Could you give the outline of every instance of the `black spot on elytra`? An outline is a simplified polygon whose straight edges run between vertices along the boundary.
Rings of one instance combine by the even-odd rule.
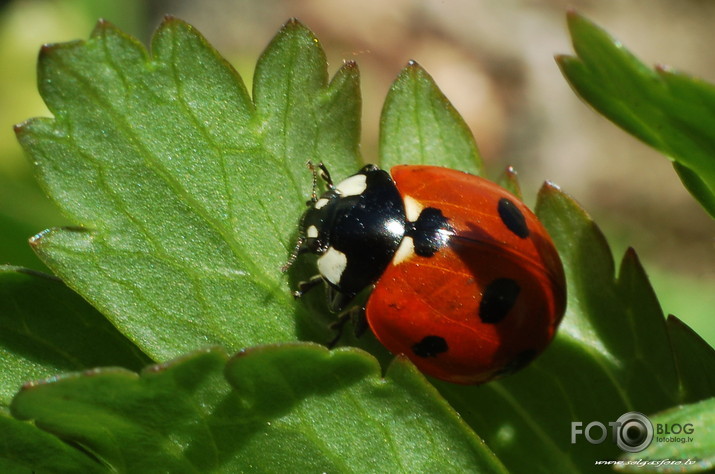
[[[428,357],[435,357],[441,353],[447,352],[448,346],[444,338],[437,336],[431,335],[425,337],[419,342],[413,345],[412,348],[413,353],[419,357],[427,358]]]
[[[506,316],[514,305],[520,292],[520,287],[517,282],[509,278],[499,278],[492,281],[485,289],[483,293],[479,308],[479,316],[482,322],[487,323],[498,323]]]
[[[514,203],[514,202],[506,198],[501,198],[498,203],[497,209],[500,217],[505,226],[514,234],[523,239],[528,237],[530,233],[524,214],[521,211]]]
[[[453,231],[442,211],[436,208],[428,207],[422,210],[418,218],[415,222],[407,222],[406,235],[413,238],[415,253],[422,257],[431,257],[445,245]]]
[[[534,360],[538,353],[535,349],[528,349],[521,352],[513,359],[509,362],[501,369],[495,374],[495,377],[499,377],[503,376],[510,375],[520,370],[525,367]]]

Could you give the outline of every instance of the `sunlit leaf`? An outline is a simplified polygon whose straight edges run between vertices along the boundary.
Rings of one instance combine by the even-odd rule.
[[[572,13],[567,17],[576,56],[561,56],[556,58],[563,73],[575,91],[588,103],[610,120],[638,138],[662,152],[673,161],[677,172],[686,187],[707,211],[715,218],[715,86],[697,78],[662,67],[653,70],[645,66],[618,41],[597,26],[578,14]]]
[[[358,74],[354,64],[345,64],[329,85],[324,53],[313,33],[296,21],[287,22],[257,62],[252,101],[236,71],[191,26],[170,17],[159,28],[152,39],[151,56],[137,41],[102,21],[88,41],[44,46],[39,63],[40,92],[55,118],[32,119],[17,128],[18,138],[33,160],[42,186],[78,227],[49,230],[35,237],[32,244],[45,263],[71,287],[84,296],[154,359],[165,359],[206,344],[220,344],[233,349],[253,344],[296,339],[296,309],[279,268],[287,259],[302,206],[310,192],[311,177],[304,164],[307,159],[325,160],[340,174],[356,166],[359,123]]]

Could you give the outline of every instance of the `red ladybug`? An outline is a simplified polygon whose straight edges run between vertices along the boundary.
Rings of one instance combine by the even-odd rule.
[[[299,239],[294,256],[308,252],[317,254],[318,275],[300,284],[297,297],[320,282],[325,282],[331,311],[343,311],[358,293],[369,287],[373,287],[364,309],[368,324],[381,343],[394,354],[405,354],[423,373],[451,382],[463,384],[481,383],[519,370],[541,353],[552,339],[565,310],[566,289],[563,268],[551,238],[533,213],[517,198],[504,189],[480,177],[442,167],[402,165],[391,168],[391,175],[373,165],[368,165],[335,186],[322,163],[313,171],[326,181],[328,189],[321,197],[314,194],[301,221]]]

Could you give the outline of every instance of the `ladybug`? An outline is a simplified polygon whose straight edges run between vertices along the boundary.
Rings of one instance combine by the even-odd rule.
[[[298,243],[288,265],[300,254],[316,253],[318,274],[298,287],[296,298],[322,282],[326,284],[329,310],[349,314],[345,309],[363,290],[371,290],[362,311],[374,335],[392,354],[404,354],[424,373],[449,382],[464,384],[482,383],[518,371],[543,351],[552,339],[565,311],[566,293],[564,271],[558,254],[548,232],[523,202],[503,188],[478,176],[442,167],[405,165],[393,167],[389,173],[371,164],[335,185],[325,166],[309,164],[314,174],[313,194],[300,223]],[[318,198],[316,190],[318,175],[326,182],[327,191]]]

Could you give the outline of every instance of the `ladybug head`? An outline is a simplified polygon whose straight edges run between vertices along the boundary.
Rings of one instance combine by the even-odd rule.
[[[373,165],[368,165],[334,186],[324,166],[313,167],[314,181],[321,176],[327,184],[327,191],[318,197],[315,189],[300,222],[298,242],[286,268],[301,254],[310,253],[318,255],[317,266],[320,278],[348,299],[376,281],[392,258],[405,233],[406,223],[402,199],[389,174]]]
[[[302,216],[299,227],[299,239],[297,249],[298,254],[308,253],[323,254],[328,248],[330,244],[329,228],[331,222],[335,216],[335,203],[339,198],[338,192],[334,189],[330,189],[319,198],[313,201],[308,201],[308,207]]]

